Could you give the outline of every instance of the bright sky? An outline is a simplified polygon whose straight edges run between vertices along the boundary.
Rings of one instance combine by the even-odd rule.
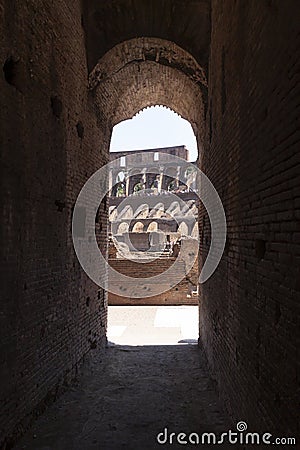
[[[198,155],[196,139],[191,126],[189,122],[182,118],[171,110],[160,106],[155,106],[139,112],[136,116],[129,120],[121,122],[114,127],[110,147],[110,151],[121,151],[157,148],[185,145],[189,151],[190,157],[190,161],[195,161]]]

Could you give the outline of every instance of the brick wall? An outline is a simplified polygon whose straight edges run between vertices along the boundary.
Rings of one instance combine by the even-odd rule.
[[[198,304],[198,297],[186,297],[191,291],[192,285],[197,281],[198,267],[198,260],[196,260],[193,267],[187,276],[178,284],[172,288],[167,290],[161,294],[150,297],[140,298],[135,298],[128,295],[118,295],[109,291],[108,298],[109,305],[169,305]],[[109,261],[110,266],[117,271],[129,277],[135,277],[126,286],[122,286],[123,290],[123,294],[131,292],[137,283],[136,278],[145,278],[157,276],[170,269],[166,284],[171,283],[174,275],[171,268],[177,258],[174,257],[157,259],[155,262],[138,262],[132,260],[111,258]],[[115,279],[109,279],[109,285],[116,285]],[[182,271],[184,271],[185,264],[182,260]]]
[[[1,104],[0,115],[2,162],[3,167],[1,192],[3,208],[1,217],[3,228],[1,247],[3,254],[1,269],[4,279],[0,319],[1,339],[1,371],[0,375],[1,395],[0,446],[6,441],[6,449],[31,418],[50,398],[54,398],[60,386],[74,376],[78,362],[91,348],[103,346],[106,326],[106,299],[102,291],[90,281],[80,267],[74,252],[71,237],[71,225],[72,209],[81,186],[92,173],[105,162],[109,143],[99,128],[88,95],[88,76],[79,1],[71,2],[56,0],[50,3],[46,1],[10,2],[2,0],[0,4],[0,26],[3,31],[1,53],[2,66],[0,80]],[[106,235],[105,215],[104,211],[97,226],[99,238],[103,243]]]
[[[297,413],[296,394],[299,381],[296,344],[300,329],[296,319],[299,314],[299,269],[300,251],[299,238],[300,198],[299,175],[299,75],[299,9],[296,1],[224,1],[212,1],[212,29],[209,74],[209,110],[207,114],[207,131],[206,146],[201,158],[201,167],[215,185],[224,204],[228,225],[228,237],[225,252],[217,271],[201,288],[200,330],[201,339],[229,410],[236,421],[245,420],[252,431],[264,430],[279,436],[296,435]],[[210,242],[208,218],[201,217],[200,223],[205,229],[201,237],[202,249],[206,255]]]
[[[192,59],[192,69],[189,63],[191,57],[186,51],[171,42],[155,38],[137,38],[122,43],[112,48],[99,62],[90,75],[90,84],[95,103],[100,113],[101,123],[113,126],[120,122],[131,118],[142,109],[155,105],[164,105],[172,109],[190,122],[196,134],[203,139],[204,129],[204,105],[207,92],[207,84],[203,69],[196,61]],[[167,64],[155,60],[155,54],[163,56],[163,60],[173,59],[178,62],[178,67],[171,63]],[[154,59],[148,59],[147,54],[149,49],[154,50]],[[193,77],[187,76],[187,73],[195,71],[201,75]]]

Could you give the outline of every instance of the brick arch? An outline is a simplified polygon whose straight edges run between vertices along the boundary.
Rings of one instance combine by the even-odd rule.
[[[136,218],[147,218],[147,217],[149,213],[149,205],[145,203],[141,205],[134,211],[134,213],[133,217]]]
[[[198,222],[196,222],[193,227],[191,235],[193,238],[197,238],[198,240],[199,234],[199,227]]]
[[[203,142],[204,136],[204,105],[207,93],[205,73],[194,58],[186,51],[172,42],[166,40],[154,38],[135,38],[117,45],[107,52],[98,62],[92,71],[89,78],[89,85],[95,99],[96,106],[101,112],[100,121],[110,129],[119,122],[129,119],[144,108],[156,105],[160,105],[168,107],[190,122],[196,136],[198,144]]]
[[[121,222],[118,226],[117,230],[117,234],[121,234],[125,233],[129,231],[129,224],[126,222]]]
[[[152,221],[148,226],[147,228],[147,232],[159,231],[158,230],[158,223],[156,221]]]
[[[159,202],[153,207],[149,213],[149,217],[154,219],[155,218],[159,218],[164,214],[165,210],[165,205],[161,202]]]
[[[133,232],[140,232],[140,233],[144,231],[144,224],[142,222],[139,221],[133,224],[132,229],[131,228],[129,225],[129,230]]]
[[[189,228],[185,221],[183,220],[182,220],[178,227],[177,232],[181,234],[186,236],[189,235]]]
[[[162,39],[150,37],[143,37],[141,38],[134,38],[117,45],[110,50],[100,59],[91,73],[89,80],[90,86],[93,88],[101,82],[111,77],[125,66],[131,63],[139,63],[147,61],[154,61],[166,67],[171,67],[183,72],[193,81],[200,85],[207,87],[207,81],[205,73],[203,69],[191,55],[173,42]]]
[[[167,213],[171,215],[172,216],[173,216],[180,213],[180,206],[178,201],[173,201],[169,207],[167,211]]]
[[[133,216],[133,210],[131,206],[130,205],[126,205],[120,212],[118,216],[119,219],[131,219]]]

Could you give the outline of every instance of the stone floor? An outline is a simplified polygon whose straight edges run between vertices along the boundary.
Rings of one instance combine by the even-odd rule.
[[[162,445],[157,442],[157,435],[167,429],[168,442],[170,442],[170,433],[197,433],[201,437],[201,433],[212,432],[219,434],[228,430],[230,423],[219,402],[215,384],[210,378],[202,350],[196,345],[177,342],[196,339],[192,323],[189,334],[187,329],[188,315],[192,313],[192,309],[163,307],[170,309],[153,308],[123,311],[110,307],[110,318],[109,339],[113,341],[104,352],[93,350],[87,359],[77,382],[42,415],[14,449],[18,450],[116,450],[121,449],[138,450],[162,448],[212,448],[214,445],[186,445],[175,443]],[[165,327],[171,330],[172,338],[162,331]],[[233,446],[216,445],[220,448],[237,448]],[[139,319],[148,327],[146,331],[139,323]],[[159,437],[164,443],[165,433]],[[152,325],[153,335],[149,332]]]
[[[197,344],[198,338],[198,306],[110,306],[108,314],[108,340],[116,344],[121,345],[172,345],[192,343]]]

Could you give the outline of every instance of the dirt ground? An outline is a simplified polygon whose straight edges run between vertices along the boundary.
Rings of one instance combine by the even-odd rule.
[[[115,450],[121,449],[138,450],[162,448],[213,448],[214,445],[170,444],[159,444],[156,436],[167,428],[168,443],[170,433],[191,433],[214,432],[219,434],[228,431],[230,424],[219,403],[215,384],[210,378],[202,350],[196,345],[156,345],[140,346],[110,345],[105,351],[93,350],[84,365],[77,382],[42,415],[15,448],[15,450]],[[234,446],[216,445],[219,448],[237,448]],[[164,443],[165,433],[159,437]]]

